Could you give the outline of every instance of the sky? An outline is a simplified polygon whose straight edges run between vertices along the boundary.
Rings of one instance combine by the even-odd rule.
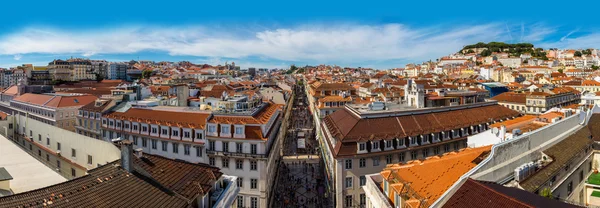
[[[566,2],[498,1],[324,1],[182,1],[178,0],[160,1],[106,1],[4,1],[0,13],[0,67],[12,67],[27,63],[45,65],[54,59],[64,59],[75,57],[113,61],[145,60],[164,61],[189,61],[200,64],[222,64],[234,62],[243,68],[253,67],[286,68],[293,64],[298,66],[325,64],[353,67],[369,67],[379,69],[402,67],[406,64],[432,60],[458,51],[465,45],[481,42],[499,41],[508,43],[529,42],[541,48],[600,48],[600,24],[594,10],[600,3],[595,1],[573,3],[572,7]]]

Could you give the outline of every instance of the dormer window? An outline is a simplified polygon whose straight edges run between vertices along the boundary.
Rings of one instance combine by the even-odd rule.
[[[386,140],[385,143],[385,148],[392,148],[392,146],[393,142],[390,140]]]
[[[404,145],[405,141],[403,138],[399,138],[398,141],[398,146],[404,146],[405,144]]]
[[[243,134],[243,127],[235,127],[235,134],[239,134],[237,135]]]
[[[171,135],[176,137],[179,136],[178,131],[177,130],[173,130],[173,135]]]
[[[222,126],[221,129],[221,133],[225,134],[229,134],[230,132],[229,126]]]
[[[371,149],[375,150],[379,150],[380,149],[379,144],[379,142],[377,141],[373,141],[372,144],[373,148]]]
[[[411,146],[416,145],[418,145],[417,139],[412,137],[409,137],[410,143]]]
[[[162,129],[162,135],[168,135],[168,130],[166,129]]]
[[[142,126],[142,130],[143,132],[147,132],[148,130],[147,126]]]
[[[186,138],[190,138],[190,132],[184,131],[184,137]]]
[[[152,131],[151,133],[156,134],[158,133],[157,128],[152,128],[151,132]]]
[[[208,127],[210,128],[208,129],[210,133],[212,133],[216,132],[216,126],[212,125]]]
[[[365,151],[366,149],[366,144],[364,143],[359,143],[359,151]]]

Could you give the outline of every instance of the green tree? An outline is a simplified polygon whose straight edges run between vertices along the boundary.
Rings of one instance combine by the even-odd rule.
[[[95,73],[95,79],[97,82],[101,82],[104,78],[101,74],[97,73]]]
[[[468,54],[472,53],[476,53],[471,49],[469,49],[466,53]]]
[[[150,76],[151,76],[153,72],[150,70],[144,70],[142,73],[142,78],[150,78]]]
[[[551,189],[547,187],[545,188],[544,188],[540,191],[539,195],[540,193],[540,196],[548,198],[553,198],[551,191]]]
[[[582,55],[582,53],[580,51],[576,51],[574,54],[575,57],[581,57]]]
[[[586,49],[582,51],[582,54],[587,55],[591,55],[592,51],[590,49]]]
[[[564,70],[561,68],[562,69],[558,69],[558,72],[562,74]]]
[[[598,70],[600,67],[595,65],[593,65],[590,67],[594,70]]]
[[[491,55],[492,54],[490,50],[486,49],[482,51],[480,55],[486,57]]]

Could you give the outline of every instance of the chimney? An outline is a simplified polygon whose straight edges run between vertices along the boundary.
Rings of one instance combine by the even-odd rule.
[[[133,160],[132,155],[133,157],[133,151],[132,142],[128,140],[123,140],[121,143],[121,164],[122,168],[129,172],[132,172],[133,170]]]
[[[142,158],[143,156],[143,150],[142,148],[138,148],[134,150],[134,153],[137,158]]]

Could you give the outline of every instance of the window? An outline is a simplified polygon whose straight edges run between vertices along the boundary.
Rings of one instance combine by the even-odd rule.
[[[209,132],[213,133],[216,132],[216,126],[211,126],[213,125],[209,126]]]
[[[74,157],[76,157],[76,149],[72,148],[72,152],[71,156]]]
[[[366,204],[366,196],[363,192],[363,194],[360,194],[360,203],[361,207],[364,207]]]
[[[243,186],[243,178],[242,177],[238,177],[236,180],[237,186],[238,187],[242,188]]]
[[[251,160],[250,163],[250,170],[257,170],[257,161],[255,160]]]
[[[411,160],[416,160],[417,158],[417,152],[415,151],[411,151]]]
[[[583,180],[584,179],[583,170],[581,170],[579,174],[579,182],[580,184]]]
[[[359,151],[365,151],[366,149],[366,144],[364,143],[359,143]]]
[[[146,126],[142,126],[142,132],[147,132],[147,127]]]
[[[444,152],[449,152],[450,150],[450,145],[449,144],[445,144],[444,147]]]
[[[190,132],[184,131],[184,137],[186,138],[190,138]]]
[[[392,148],[392,141],[390,140],[386,140],[388,141],[385,141],[386,148]]]
[[[459,150],[459,143],[457,142],[455,143],[454,144],[454,150]]]
[[[38,141],[42,142],[40,141],[42,141],[41,138],[42,138],[40,133],[39,135],[38,133]]]
[[[229,158],[224,157],[223,159],[222,157],[222,167],[225,168],[229,168]]]
[[[423,149],[422,152],[423,158],[426,158],[429,154],[429,149],[427,148],[428,149]]]
[[[345,200],[345,207],[352,207],[352,202],[353,198],[352,200],[352,195],[346,195]]]
[[[360,168],[364,168],[366,165],[366,159],[365,158],[361,158],[360,160],[359,158],[359,166]]]
[[[243,160],[239,159],[237,159],[236,162],[236,169],[243,170]]]
[[[346,159],[345,162],[345,169],[352,169],[352,159]]]
[[[57,164],[57,168],[60,169],[61,168],[61,164],[60,160],[57,160],[56,162]],[[59,171],[60,173],[60,170]]]
[[[242,196],[238,195],[237,200],[237,208],[243,208],[244,206],[244,196]],[[240,179],[239,177],[238,179]]]
[[[172,136],[176,137],[180,136],[179,135],[177,130],[173,130],[173,132]]]
[[[157,134],[157,128],[152,128],[151,131],[152,134]]]
[[[190,146],[191,145],[187,144],[182,145],[184,146],[184,155],[190,155]]]
[[[195,148],[197,158],[198,157],[202,157],[202,148],[199,146],[195,146],[194,148]]]
[[[153,149],[157,149],[157,140],[153,139],[151,139],[151,148]]]
[[[353,180],[352,182],[352,177],[350,176],[351,177],[346,177],[345,180],[345,188],[352,188],[352,186],[353,184],[352,185]]]
[[[215,166],[215,158],[213,157],[209,157],[209,165],[214,166]]]
[[[42,157],[41,156],[41,150],[38,149],[38,156]]]
[[[379,142],[375,141],[377,142],[372,142],[372,144],[373,148],[371,149],[375,150],[379,150]]]
[[[46,160],[49,161],[50,161],[50,159],[48,154],[46,154]]]
[[[221,129],[221,133],[224,134],[230,134],[230,131],[229,126],[222,126]]]
[[[257,197],[251,197],[251,208],[258,208],[258,201]]]
[[[399,162],[404,162],[405,160],[405,152],[403,152],[399,154]]]
[[[379,157],[375,157],[371,160],[373,160],[373,166],[379,166]]]
[[[435,155],[439,155],[439,146],[435,146],[437,147],[433,147],[434,156]]]
[[[178,150],[179,144],[177,143],[172,143],[172,149],[173,153],[178,154]]]
[[[50,138],[46,138],[46,143],[49,147],[50,143]]]
[[[32,130],[30,130],[30,137],[34,136],[33,135]]]
[[[71,168],[71,173],[72,177],[76,177],[76,172],[74,168]]]
[[[214,141],[210,141],[209,139],[209,145],[208,149],[214,151],[215,149],[215,142]]]
[[[162,135],[167,136],[168,136],[168,130],[166,129],[162,129]]]
[[[235,134],[241,135],[242,133],[243,135],[243,127],[235,127]]]
[[[138,145],[138,137],[137,136],[133,136],[133,141],[134,145]]]
[[[90,166],[91,165],[93,164],[93,159],[91,155],[88,155],[87,162]]]
[[[251,154],[257,154],[257,144],[251,144]]]
[[[360,186],[364,186],[366,183],[366,177],[364,176],[360,176]]]
[[[243,143],[236,143],[236,152],[238,153],[242,153]]]
[[[251,187],[249,188],[253,189],[257,189],[258,184],[257,183],[257,179],[251,179]]]
[[[146,138],[142,138],[142,145],[143,147],[147,147],[147,139]]]
[[[567,187],[567,192],[568,190],[567,195],[570,195],[572,192],[573,186],[572,185],[572,181],[570,181]]]
[[[161,141],[161,145],[162,151],[165,151],[166,153],[167,149],[167,142],[165,141]]]
[[[229,152],[229,142],[223,142],[223,151],[225,152]]]
[[[388,155],[384,156],[386,157],[386,164],[391,164],[392,162],[392,155]]]
[[[196,139],[202,139],[202,134],[198,132],[196,134]]]

